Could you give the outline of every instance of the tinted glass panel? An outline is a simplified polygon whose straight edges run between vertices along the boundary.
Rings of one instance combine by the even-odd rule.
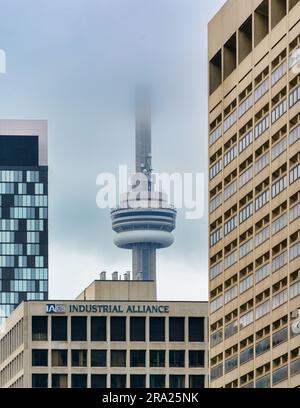
[[[34,349],[36,350],[32,350],[32,365],[35,366],[47,366],[48,364],[48,350],[38,349]]]
[[[87,318],[85,317],[72,317],[71,320],[71,340],[74,341],[86,341],[87,339]]]
[[[86,367],[87,365],[87,350],[73,350],[71,351],[72,359],[72,366],[77,367]]]
[[[145,350],[131,350],[130,355],[130,366],[133,367],[145,367],[146,355],[146,354]]]
[[[169,380],[169,388],[185,388],[185,376],[183,375],[170,375]]]
[[[184,367],[185,365],[185,351],[177,350],[170,350],[169,353],[169,366],[172,367]]]
[[[106,341],[106,317],[91,317],[91,341]]]
[[[51,320],[52,332],[52,340],[55,341],[67,341],[67,317],[63,317],[59,316],[55,317],[52,316]]]
[[[190,317],[189,320],[189,341],[194,342],[204,342],[204,318],[200,317]]]
[[[126,365],[126,350],[111,350],[111,367],[125,367]]]
[[[150,350],[150,367],[164,367],[165,365],[165,351],[163,350]]]
[[[38,166],[38,136],[0,136],[0,166]]]
[[[72,383],[72,388],[87,388],[87,375],[83,374],[72,374],[71,385]]]
[[[53,374],[52,377],[52,388],[67,388],[68,386],[68,378],[67,374]]]
[[[197,351],[196,349],[195,351],[193,350],[194,351],[189,351],[189,367],[204,367],[205,353],[203,350]]]
[[[146,386],[146,376],[144,375],[131,375],[130,378],[130,387],[133,388],[145,388]]]
[[[165,388],[165,375],[150,375],[150,388]]]
[[[105,367],[106,365],[106,350],[91,350],[91,366],[94,367]]]
[[[189,388],[204,388],[205,382],[205,376],[203,375],[190,375],[189,378]]]
[[[126,318],[124,317],[111,317],[110,323],[111,325],[111,341],[126,341]]]
[[[48,386],[48,375],[46,374],[32,374],[32,388],[47,388]]]
[[[111,375],[111,388],[126,388],[126,375]]]
[[[150,317],[150,341],[165,341],[165,318],[161,317]]]
[[[32,340],[35,341],[45,341],[47,340],[48,326],[48,318],[44,316],[32,316]]]
[[[95,375],[91,375],[91,388],[106,388],[107,386],[107,380],[106,375],[99,375],[93,374]]]
[[[184,331],[184,318],[178,317],[170,317],[169,320],[169,341],[174,342],[182,342],[185,340]]]

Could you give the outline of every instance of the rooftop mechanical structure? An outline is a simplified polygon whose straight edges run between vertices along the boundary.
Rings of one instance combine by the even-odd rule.
[[[131,191],[120,196],[120,203],[119,207],[111,211],[112,227],[116,234],[114,241],[115,245],[120,248],[132,250],[132,274],[134,280],[152,280],[156,282],[156,250],[169,247],[175,241],[172,232],[175,228],[177,212],[175,208],[168,203],[168,198],[166,194],[162,192],[153,190],[151,158],[151,110],[149,96],[147,93],[137,93],[136,104],[136,135],[135,139],[136,159],[136,175],[141,173],[145,175],[145,181],[139,184],[138,194],[136,190],[137,185],[133,185]]]

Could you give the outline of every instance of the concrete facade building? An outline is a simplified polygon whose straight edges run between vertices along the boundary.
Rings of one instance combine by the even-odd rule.
[[[48,173],[47,150],[47,122],[39,120],[0,120],[0,325],[19,303],[25,300],[46,300],[48,296]]]
[[[155,300],[155,282],[95,281],[73,301],[27,301],[22,303],[6,321],[5,330],[0,338],[0,387],[9,388],[133,388],[190,388],[199,388],[208,387],[208,309],[207,302],[168,302]],[[132,287],[128,293],[130,283]]]
[[[299,333],[300,281],[300,110],[300,0],[229,0],[210,22],[208,27],[209,93],[209,241],[210,352],[210,387],[243,388],[300,387],[300,337]]]

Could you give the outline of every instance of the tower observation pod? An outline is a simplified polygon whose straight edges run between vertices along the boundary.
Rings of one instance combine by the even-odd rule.
[[[152,280],[156,282],[156,250],[169,247],[175,241],[172,232],[175,228],[177,211],[173,206],[168,203],[168,198],[166,194],[160,191],[153,191],[151,159],[151,111],[149,97],[147,92],[143,93],[139,92],[136,98],[136,136],[135,141],[136,155],[136,174],[133,175],[133,184],[130,191],[121,195],[119,207],[111,210],[112,227],[116,234],[114,241],[115,245],[120,248],[132,250],[132,272],[134,280]]]

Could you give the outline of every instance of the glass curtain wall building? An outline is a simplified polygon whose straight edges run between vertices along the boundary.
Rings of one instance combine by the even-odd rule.
[[[47,151],[47,121],[0,120],[0,326],[21,301],[28,300],[46,300],[48,296],[48,174]]]

